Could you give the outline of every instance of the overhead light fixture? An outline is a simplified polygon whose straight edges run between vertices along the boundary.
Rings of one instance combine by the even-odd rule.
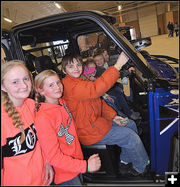
[[[54,2],[55,6],[60,9],[61,9],[61,5],[57,4],[59,3]]]
[[[118,9],[119,11],[123,8],[122,7],[121,5],[118,5]]]
[[[4,18],[4,20],[10,23],[12,23],[12,20],[8,19],[9,18]]]

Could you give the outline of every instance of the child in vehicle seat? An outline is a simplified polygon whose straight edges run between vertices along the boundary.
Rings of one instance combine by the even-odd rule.
[[[96,65],[93,59],[90,60],[86,62],[85,61],[84,68],[83,72],[81,76],[82,76],[85,81],[86,77],[88,79],[91,81],[95,81],[98,77],[96,75]],[[104,99],[108,105],[109,105],[115,109],[118,114],[119,115],[123,117],[126,117],[126,115],[119,111],[118,107],[116,103],[117,102],[118,102],[116,97],[115,96],[111,96],[106,93],[102,96],[102,99]]]
[[[36,114],[35,125],[37,130],[37,134],[40,144],[45,155],[47,160],[51,163],[54,168],[55,172],[55,178],[54,180],[55,184],[66,185],[81,185],[80,176],[81,178],[81,173],[90,172],[94,172],[100,169],[101,163],[98,154],[92,155],[87,161],[83,159],[83,155],[76,131],[76,129],[72,115],[68,109],[65,101],[61,98],[63,93],[63,87],[61,83],[60,79],[58,75],[55,71],[51,70],[45,70],[38,74],[35,78],[36,100]]]
[[[118,106],[118,110],[123,111],[123,113],[127,115],[130,118],[134,120],[140,119],[140,113],[133,111],[128,104],[125,97],[123,90],[123,85],[121,83],[117,82],[113,85],[113,87],[108,90],[107,93],[111,96],[115,96],[116,98],[116,105]],[[103,50],[97,50],[94,55],[94,57],[93,55],[94,61],[97,67],[96,69],[97,71],[96,75],[97,77],[101,76],[104,71],[114,64],[114,62],[108,63],[110,62],[105,62],[105,59],[103,55]],[[106,58],[107,60],[107,56],[106,54]],[[121,74],[123,73],[122,71]]]
[[[105,101],[100,98],[106,91],[110,89],[117,80],[120,75],[119,71],[122,67],[128,61],[128,57],[122,52],[119,57],[115,65],[109,68],[98,78],[94,81],[84,80],[81,76],[83,69],[83,63],[79,55],[64,55],[62,62],[62,69],[65,76],[62,81],[64,87],[64,91],[63,98],[65,101],[75,120],[76,124],[77,131],[80,142],[84,145],[102,144],[111,145],[118,145],[121,149],[120,160],[125,163],[127,169],[126,172],[127,174],[138,175],[144,172],[146,167],[148,163],[148,156],[145,149],[143,144],[137,133],[137,129],[135,124],[131,119],[129,122],[121,123],[126,120],[117,114],[111,107],[107,105]]]

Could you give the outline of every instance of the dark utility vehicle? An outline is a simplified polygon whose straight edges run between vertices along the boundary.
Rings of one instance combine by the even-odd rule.
[[[135,183],[133,182],[142,183],[163,182],[164,178],[165,172],[175,171],[179,171],[178,164],[179,155],[177,146],[179,141],[178,129],[179,115],[179,107],[178,75],[176,70],[172,68],[167,77],[156,68],[150,62],[156,63],[155,58],[146,52],[139,52],[113,25],[116,21],[114,17],[98,11],[75,11],[51,16],[36,20],[16,26],[10,31],[3,31],[1,39],[1,50],[5,56],[4,60],[19,59],[25,61],[27,66],[34,76],[44,69],[53,69],[61,75],[61,61],[63,56],[67,53],[71,52],[81,54],[84,60],[93,55],[94,49],[99,47],[103,42],[110,55],[118,55],[123,51],[130,59],[128,63],[136,68],[136,72],[130,76],[130,82],[133,98],[132,105],[135,111],[141,112],[142,119],[139,124],[142,128],[142,132],[140,136],[144,144],[149,156],[151,162],[149,175],[141,177],[133,177],[120,175],[118,166],[120,150],[115,146],[109,146],[105,145],[97,146],[82,146],[85,158],[94,153],[99,153],[102,161],[102,166],[99,172],[91,174],[89,173],[83,174],[84,183]],[[169,61],[173,63],[173,59],[169,57]]]

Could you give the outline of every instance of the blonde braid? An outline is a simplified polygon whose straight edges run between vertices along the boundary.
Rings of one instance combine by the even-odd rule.
[[[41,97],[39,93],[37,92],[35,92],[35,112],[37,112],[38,111],[40,106],[39,101],[40,103],[40,97]]]
[[[21,121],[20,116],[16,109],[15,109],[13,104],[11,100],[9,99],[8,94],[3,91],[2,92],[2,99],[5,109],[5,111],[9,114],[7,115],[13,119],[13,124],[15,127],[20,129],[21,133],[20,144],[22,144],[24,142],[25,138],[25,133],[23,127],[23,123]]]
[[[19,128],[21,132],[20,144],[22,144],[24,142],[25,138],[25,133],[23,127],[23,123],[21,121],[19,113],[18,113],[8,95],[5,91],[2,90],[1,92],[2,100],[3,105],[4,103],[5,110],[8,114],[10,118],[11,117],[13,121],[13,125],[17,128]],[[21,66],[22,67],[27,71],[29,76],[31,80],[31,83],[33,83],[33,79],[31,74],[25,65],[25,62],[24,62],[20,60],[12,60],[7,62],[3,64],[2,63],[1,70],[1,85],[5,84],[4,83],[4,77],[8,71],[17,66]],[[33,88],[33,85],[32,86]]]

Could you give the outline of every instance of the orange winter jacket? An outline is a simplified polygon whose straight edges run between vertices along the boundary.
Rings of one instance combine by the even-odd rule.
[[[76,129],[72,115],[69,111],[65,103],[61,98],[59,101],[60,105],[48,103],[40,103],[39,111],[36,114],[35,121],[35,125],[37,132],[37,136],[40,144],[48,162],[54,167],[55,174],[54,183],[58,184],[72,179],[81,173],[85,173],[87,168],[87,164],[86,160],[83,160],[83,154],[81,148],[76,131]]]
[[[74,78],[68,75],[62,79],[63,87],[64,85],[64,90],[63,97],[66,102],[68,107],[72,114],[74,118],[76,123],[78,136],[81,143],[85,145],[90,145],[96,143],[102,139],[107,134],[110,129],[112,125],[112,119],[117,115],[115,111],[102,100],[99,98],[112,87],[119,77],[120,73],[113,65],[105,71],[102,75],[93,82],[87,80],[83,80],[83,78]]]
[[[12,118],[10,118],[4,108],[3,103],[1,106],[1,117],[2,115],[1,124],[1,146],[2,154],[1,185],[4,186],[36,186],[45,185],[45,162],[41,148],[37,139],[36,132],[34,125],[34,117],[35,101],[31,99],[26,98],[22,107],[15,107],[18,112],[19,112],[25,133],[26,138],[24,142],[20,145],[18,144],[21,134],[19,128],[15,128],[13,124]]]

